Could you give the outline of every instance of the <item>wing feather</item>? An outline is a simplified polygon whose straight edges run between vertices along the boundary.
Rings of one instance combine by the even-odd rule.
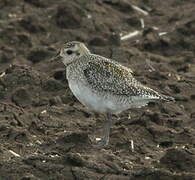
[[[136,86],[140,85],[140,84],[137,80],[133,78],[131,69],[127,69],[129,68],[123,66],[116,62],[109,61],[108,59],[104,59],[103,61],[101,58],[101,61],[89,61],[88,64],[87,68],[84,70],[84,74],[90,86],[94,89],[100,91],[108,92],[113,94],[115,95],[119,95],[134,96],[138,93],[137,90]]]
[[[162,95],[157,92],[154,90],[143,85],[134,78],[132,74],[132,70],[114,61],[112,61],[108,59],[101,56],[96,55],[92,55],[94,56],[91,56],[91,61],[89,61],[84,71],[84,74],[87,81],[91,88],[97,91],[100,91],[107,92],[114,95],[119,95],[131,97],[131,96],[140,98],[145,99],[162,99]]]

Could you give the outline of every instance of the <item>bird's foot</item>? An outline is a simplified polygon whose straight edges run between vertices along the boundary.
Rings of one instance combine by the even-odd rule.
[[[96,138],[96,142],[95,147],[100,148],[101,149],[102,148],[106,148],[104,147],[108,146],[109,142],[109,138],[103,138],[99,139],[98,137],[98,141]]]
[[[91,137],[90,140],[92,145],[96,148],[101,149],[107,147],[109,143],[109,139],[103,138],[99,138]]]

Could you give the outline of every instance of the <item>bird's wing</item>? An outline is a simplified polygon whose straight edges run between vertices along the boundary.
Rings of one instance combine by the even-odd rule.
[[[93,61],[89,61],[87,66],[84,70],[84,74],[87,81],[90,87],[95,90],[100,91],[108,92],[115,95],[133,96],[137,96],[139,92],[139,88],[136,87],[141,86],[141,82],[140,84],[136,79],[134,79],[132,75],[132,71],[128,68],[123,66],[116,62],[111,61],[108,59],[102,59],[100,60]]]
[[[174,101],[174,98],[168,96],[162,95],[156,91],[150,88],[143,85],[134,78],[132,74],[132,70],[114,61],[98,56],[96,58],[94,57],[90,59],[92,60],[88,62],[88,64],[84,70],[84,74],[86,79],[88,83],[91,88],[97,91],[102,91],[107,92],[114,95],[120,95],[129,97],[133,96],[135,97],[139,97],[146,100],[159,99],[167,101]]]

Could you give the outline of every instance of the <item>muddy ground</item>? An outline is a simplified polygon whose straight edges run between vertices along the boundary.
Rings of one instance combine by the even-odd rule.
[[[170,0],[166,1],[144,0],[76,0],[72,1],[68,0],[0,0],[0,7],[0,180],[36,180],[40,179],[59,180],[84,180],[88,179],[115,180],[190,180],[195,179],[195,58],[195,0]],[[114,124],[112,129],[110,143],[107,148],[99,150],[92,145],[90,139],[101,135],[101,129],[104,119],[103,115],[96,114],[88,110],[80,104],[70,91],[65,76],[65,68],[61,62],[50,62],[51,57],[55,55],[58,49],[63,43],[72,40],[84,41],[92,52],[114,59],[127,66],[132,68],[135,77],[148,86],[153,88],[162,93],[175,97],[176,103],[167,103],[155,102],[141,109],[134,109],[123,112],[118,117],[113,116]],[[143,36],[120,42],[120,37],[136,30],[142,30],[140,23],[141,17],[144,21],[145,26]],[[132,5],[137,6],[148,12],[148,16],[134,9]],[[157,34],[161,32],[169,32],[161,37]],[[134,144],[134,152],[131,148],[132,140]]]

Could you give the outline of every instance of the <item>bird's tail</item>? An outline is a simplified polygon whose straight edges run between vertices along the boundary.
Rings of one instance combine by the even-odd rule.
[[[161,100],[169,102],[172,101],[174,102],[175,100],[176,99],[170,96],[162,95],[161,98]]]

